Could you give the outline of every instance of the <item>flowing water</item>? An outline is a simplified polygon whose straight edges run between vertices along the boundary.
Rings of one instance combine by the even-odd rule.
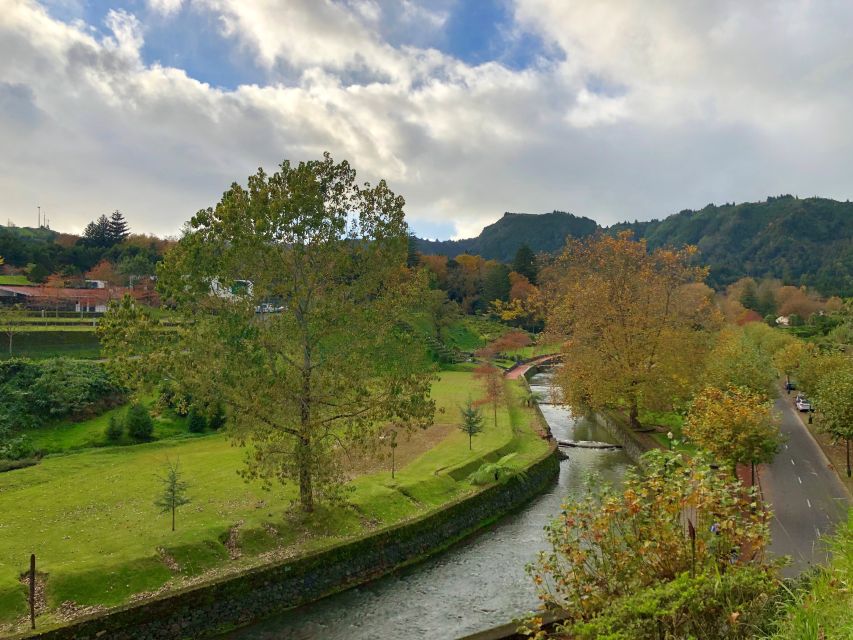
[[[431,638],[456,638],[508,622],[535,608],[537,603],[532,583],[523,569],[545,545],[543,527],[553,519],[566,497],[582,491],[585,480],[592,472],[610,483],[618,483],[631,462],[621,451],[572,448],[566,450],[570,459],[561,461],[559,478],[552,488],[518,511],[435,557],[396,573],[288,612],[274,616],[224,636],[230,640],[372,640],[376,638],[412,639]],[[550,373],[539,373],[531,379],[531,387],[546,399],[540,407],[557,440],[588,440],[613,443],[612,438],[597,425],[586,420],[576,420],[565,407],[545,403],[550,397]]]

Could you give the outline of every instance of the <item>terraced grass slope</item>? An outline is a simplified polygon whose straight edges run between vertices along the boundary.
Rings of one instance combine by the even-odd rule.
[[[483,433],[474,438],[474,451],[468,451],[467,437],[457,427],[460,406],[469,396],[478,397],[479,390],[468,372],[443,372],[432,390],[439,409],[435,423],[447,433],[436,445],[403,466],[392,481],[388,468],[355,478],[347,506],[325,507],[308,519],[288,509],[297,494],[291,485],[264,491],[259,484],[244,482],[238,475],[244,451],[231,446],[223,433],[133,446],[100,448],[46,458],[38,466],[0,474],[0,631],[21,627],[26,610],[25,589],[20,580],[32,552],[37,553],[39,570],[45,574],[45,597],[39,617],[42,625],[62,620],[88,607],[109,607],[161,590],[220,575],[251,565],[315,550],[422,513],[475,489],[466,478],[485,460],[494,460],[511,451],[519,452],[514,461],[520,468],[545,454],[548,445],[535,433],[536,413],[521,406],[522,386],[508,381],[509,400],[499,413],[497,428],[487,421]],[[191,503],[179,511],[177,532],[170,532],[169,516],[159,514],[153,504],[159,490],[157,475],[167,460],[178,460],[188,482]]]

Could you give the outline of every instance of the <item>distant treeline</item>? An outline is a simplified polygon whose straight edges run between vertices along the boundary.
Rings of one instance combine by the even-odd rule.
[[[129,278],[154,274],[156,265],[171,242],[148,235],[133,235],[122,215],[116,211],[110,217],[102,216],[90,223],[82,236],[58,232],[44,227],[36,228],[0,226],[0,256],[4,260],[3,270],[5,275],[24,275],[28,282],[35,284],[46,283],[57,286],[82,286],[83,279],[88,278],[108,281],[112,284],[127,284]]]

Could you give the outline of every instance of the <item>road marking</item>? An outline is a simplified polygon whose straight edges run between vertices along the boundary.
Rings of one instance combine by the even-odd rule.
[[[802,484],[802,480],[800,476],[797,476],[799,483]]]
[[[809,499],[807,497],[806,501],[809,508],[812,508],[812,506]]]
[[[792,465],[796,466],[795,465],[795,462],[792,458],[791,461]]]
[[[815,528],[818,538],[820,538],[822,534],[821,533],[820,529],[817,527],[815,527]]]

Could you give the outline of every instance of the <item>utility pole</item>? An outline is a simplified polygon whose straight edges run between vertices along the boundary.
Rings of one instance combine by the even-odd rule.
[[[40,228],[41,226],[41,208],[40,206],[41,205],[37,206],[38,212],[38,221],[37,228]]]

